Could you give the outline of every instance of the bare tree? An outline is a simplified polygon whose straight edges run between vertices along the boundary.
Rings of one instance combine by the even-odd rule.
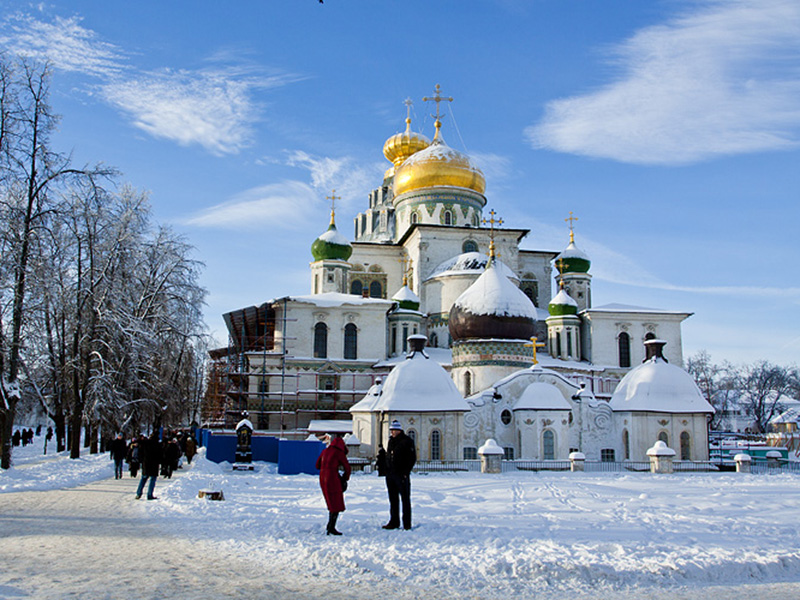
[[[693,378],[704,397],[715,410],[711,420],[711,429],[717,429],[724,419],[727,412],[732,409],[738,395],[737,390],[739,378],[738,369],[726,361],[720,365],[712,362],[711,357],[707,351],[701,350],[696,354],[687,359],[686,369]]]
[[[742,393],[742,400],[747,411],[751,415],[760,431],[765,433],[771,419],[785,409],[783,402],[796,384],[798,373],[796,367],[784,367],[765,361],[760,361],[752,365],[745,367],[738,386]]]

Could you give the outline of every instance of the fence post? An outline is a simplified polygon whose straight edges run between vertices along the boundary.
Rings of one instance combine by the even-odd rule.
[[[769,469],[776,469],[780,467],[780,460],[782,457],[780,451],[775,450],[771,450],[766,453],[767,465]]]
[[[675,451],[668,447],[662,440],[658,440],[646,453],[650,459],[651,473],[668,474],[673,474],[673,460],[675,456]]]
[[[585,469],[585,462],[586,456],[581,452],[573,452],[569,454],[569,459],[571,463],[571,472],[583,472]]]
[[[734,456],[734,460],[736,465],[736,473],[751,473],[751,459],[750,455],[743,453],[739,453]]]
[[[501,461],[505,451],[498,445],[494,439],[490,438],[477,450],[481,460],[481,473],[502,473],[502,465]]]

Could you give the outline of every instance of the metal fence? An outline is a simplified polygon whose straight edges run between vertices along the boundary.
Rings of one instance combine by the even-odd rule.
[[[754,459],[751,462],[751,473],[760,474],[800,473],[800,463],[792,461],[783,460],[771,461],[764,459]]]

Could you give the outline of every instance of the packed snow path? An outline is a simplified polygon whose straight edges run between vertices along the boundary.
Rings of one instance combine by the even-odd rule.
[[[286,599],[342,597],[371,598],[375,595],[367,589],[355,594],[346,582],[306,581],[303,576],[289,577],[268,565],[225,554],[209,543],[174,536],[167,531],[164,522],[147,518],[144,508],[145,500],[134,500],[138,480],[127,477],[121,480],[109,479],[72,489],[41,492],[0,493],[0,599],[33,598],[38,600],[89,599],[161,599],[180,600],[219,598],[256,599]],[[155,495],[166,482],[159,477]]]

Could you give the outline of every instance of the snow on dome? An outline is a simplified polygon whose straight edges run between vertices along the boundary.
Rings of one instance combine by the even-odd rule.
[[[576,246],[574,242],[570,242],[566,249],[561,253],[561,257],[566,258],[578,258],[589,261],[589,256],[583,251]]]
[[[346,446],[357,446],[361,443],[359,439],[356,435],[351,433],[344,437],[344,442]]]
[[[641,411],[671,413],[713,413],[714,409],[705,399],[690,375],[684,370],[655,357],[630,370],[618,385],[609,403],[613,411]]]
[[[494,439],[489,438],[477,451],[479,455],[504,455],[505,451],[500,447]]]
[[[676,454],[675,450],[669,448],[665,442],[661,440],[657,440],[653,446],[646,452],[647,456],[675,456]]]
[[[397,293],[393,295],[391,299],[398,302],[403,308],[412,308],[415,304],[418,309],[420,302],[420,298],[405,284]]]
[[[437,277],[478,273],[482,273],[489,262],[489,257],[479,252],[468,252],[460,254],[445,261],[439,264],[426,279],[426,281]],[[515,281],[519,281],[519,277],[515,274],[513,270],[506,265],[501,261],[495,259],[495,266],[507,277]]]
[[[235,429],[237,432],[240,428],[244,427],[248,427],[251,431],[255,429],[254,428],[252,422],[248,419],[243,419],[236,425]]]
[[[577,308],[578,306],[577,302],[563,289],[561,289],[557,295],[551,300],[550,304],[559,305],[566,305],[573,306]]]
[[[477,315],[491,315],[528,318],[533,321],[537,321],[537,313],[534,305],[528,297],[498,268],[490,265],[472,285],[459,296],[453,306]]]
[[[427,358],[421,353],[417,352],[393,368],[385,380],[380,398],[372,407],[371,412],[385,411],[390,412],[419,412],[470,411],[469,406],[458,391],[450,376],[436,361]]]
[[[335,229],[328,229],[322,234],[317,238],[319,239],[332,244],[344,246],[351,246],[349,240]]]
[[[380,378],[378,378],[375,383],[370,388],[365,396],[359,401],[351,406],[349,410],[351,413],[356,412],[371,412],[380,398],[382,391],[382,382]]]
[[[524,391],[512,408],[513,411],[524,410],[571,410],[571,406],[557,387],[551,384],[543,382],[532,382]]]

